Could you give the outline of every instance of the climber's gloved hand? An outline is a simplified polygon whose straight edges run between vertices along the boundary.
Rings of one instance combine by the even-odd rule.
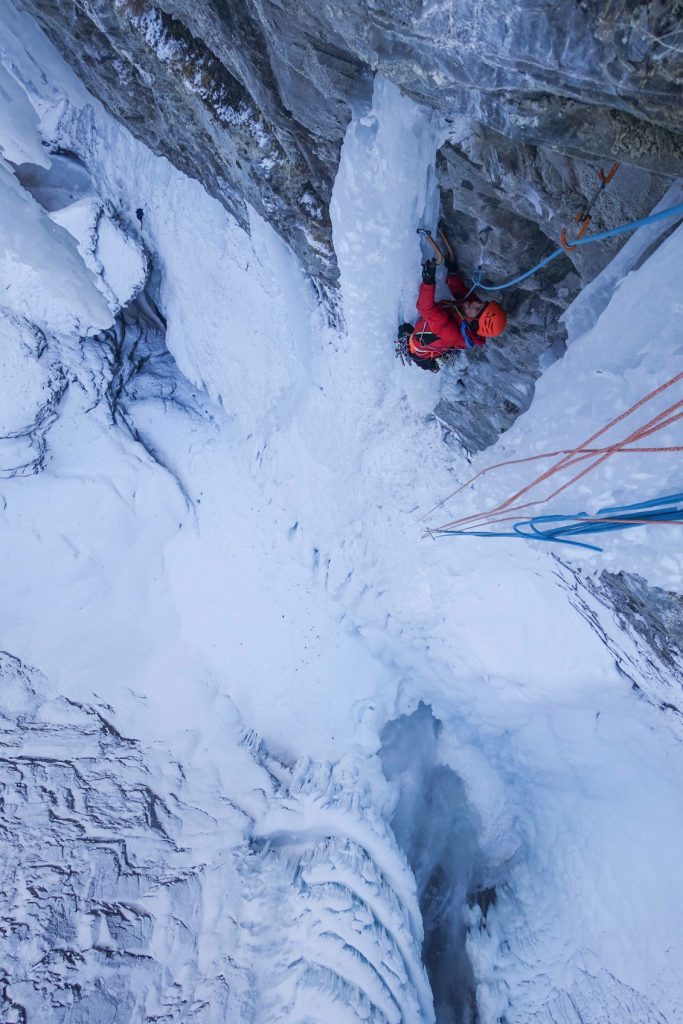
[[[449,275],[456,274],[460,271],[455,257],[449,257],[447,254],[445,257],[445,263],[448,276]]]
[[[423,263],[422,270],[422,281],[426,284],[435,284],[436,263],[436,259],[429,259]]]

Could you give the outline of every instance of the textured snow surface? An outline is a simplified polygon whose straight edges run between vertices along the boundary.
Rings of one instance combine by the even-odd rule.
[[[135,298],[145,285],[149,269],[146,255],[140,243],[125,232],[108,213],[103,203],[97,198],[87,197],[73,203],[52,214],[52,220],[65,228],[78,241],[78,248],[86,266],[95,275],[97,285],[107,300],[109,306],[115,313]]]
[[[254,213],[249,237],[199,186],[147,151],[84,97],[39,33],[7,5],[3,61],[29,89],[46,141],[81,158],[91,184],[54,211],[73,227],[97,202],[120,233],[110,262],[96,250],[118,303],[138,293],[111,329],[82,338],[114,317],[75,246],[6,168],[10,217],[19,203],[49,243],[18,308],[0,291],[2,444],[25,445],[2,454],[2,635],[4,835],[2,967],[5,975],[3,1021],[136,1021],[430,1022],[435,1012],[420,955],[424,923],[453,941],[463,982],[460,1019],[468,1020],[473,995],[482,1024],[664,1024],[683,1018],[681,730],[620,675],[609,646],[567,599],[562,567],[548,551],[518,542],[424,540],[420,519],[429,508],[487,462],[578,440],[678,369],[677,282],[683,247],[680,229],[624,280],[593,326],[542,379],[534,405],[497,447],[472,465],[445,445],[430,411],[438,400],[439,378],[397,365],[391,346],[397,320],[410,314],[420,257],[414,227],[436,217],[432,165],[439,134],[421,111],[378,80],[372,110],[359,111],[346,138],[332,206],[347,333],[331,330],[288,249]],[[680,585],[681,545],[669,534],[611,535],[605,553],[576,556],[583,571],[636,567],[655,582]],[[620,456],[629,463],[566,495],[580,505],[628,500],[676,483],[671,456]],[[504,485],[491,480],[447,512],[463,515]],[[146,251],[154,264],[148,292],[138,292]],[[55,298],[56,269],[70,277],[73,290]],[[618,641],[618,627],[602,609],[601,628]],[[452,859],[434,830],[447,823]],[[440,1023],[453,1020],[447,1005],[436,1005]],[[57,193],[68,198],[60,164]]]

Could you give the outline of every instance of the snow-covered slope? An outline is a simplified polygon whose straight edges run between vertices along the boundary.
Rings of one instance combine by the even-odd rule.
[[[680,858],[683,850],[680,730],[626,681],[614,659],[622,633],[603,608],[592,623],[567,598],[573,569],[629,568],[670,587],[680,581],[679,533],[611,535],[604,556],[588,552],[560,567],[549,551],[519,541],[425,540],[422,516],[487,461],[574,443],[677,371],[676,276],[683,252],[681,228],[622,283],[596,323],[544,377],[536,404],[476,467],[446,444],[432,414],[440,379],[397,364],[391,347],[396,320],[411,314],[420,257],[414,227],[436,216],[433,164],[440,131],[426,114],[378,78],[371,109],[360,110],[348,130],[331,206],[347,331],[330,328],[290,250],[252,210],[250,236],[203,189],[137,143],[82,92],[29,20],[8,10],[9,28],[0,45],[3,64],[26,88],[48,143],[78,157],[88,176],[71,168],[74,208],[58,162],[50,214],[74,229],[84,208],[106,211],[117,245],[97,247],[100,270],[21,188],[20,173],[7,187],[33,210],[61,250],[19,305],[3,313],[2,442],[29,450],[2,452],[2,618],[6,858],[3,1020],[133,1021],[433,1021],[420,946],[436,1003],[436,1019],[486,1022],[674,1024],[683,1014]],[[674,463],[648,455],[566,496],[581,504],[619,502],[675,481]],[[81,307],[54,293],[55,265],[92,305],[87,338]],[[460,514],[496,498],[499,482],[487,477]],[[438,958],[457,964],[455,994]],[[150,281],[140,290],[146,252],[153,263]],[[26,153],[36,126],[26,116]]]

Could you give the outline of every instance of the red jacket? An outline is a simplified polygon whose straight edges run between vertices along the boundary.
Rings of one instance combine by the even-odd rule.
[[[461,330],[462,323],[468,321],[460,311],[458,304],[468,294],[468,288],[459,273],[448,274],[447,283],[455,301],[446,300],[435,302],[435,285],[422,283],[419,290],[417,305],[420,318],[416,324],[410,343],[410,351],[420,358],[433,358],[455,349],[465,349],[472,346],[467,344]],[[472,329],[468,329],[468,336],[475,345],[483,345],[487,339],[475,333]]]

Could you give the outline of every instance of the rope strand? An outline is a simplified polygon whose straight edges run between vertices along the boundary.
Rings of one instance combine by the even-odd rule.
[[[556,462],[509,497],[485,511],[460,517],[438,527],[428,529],[427,534],[433,536],[457,533],[474,534],[476,530],[516,519],[519,512],[550,501],[603,463],[613,455],[629,452],[683,451],[683,446],[641,447],[637,444],[657,432],[683,419],[683,399],[676,401],[614,443],[598,447],[592,447],[595,441],[658,396],[683,379],[683,371],[660,385],[588,437],[574,448],[534,455],[523,458],[506,460],[484,468],[464,483],[432,509],[429,515],[486,473],[507,466],[561,456]],[[580,470],[544,497],[520,503],[520,499],[557,474],[587,462]]]
[[[683,216],[683,202],[668,209],[596,234],[576,239],[571,243],[572,247],[590,244],[636,230],[641,227],[665,219],[677,216]],[[478,268],[474,278],[478,278],[476,288],[486,291],[501,291],[526,280],[552,261],[566,253],[565,248],[561,246],[529,270],[506,282],[499,284],[487,284],[482,282],[480,268]],[[475,288],[474,283],[470,292]]]

